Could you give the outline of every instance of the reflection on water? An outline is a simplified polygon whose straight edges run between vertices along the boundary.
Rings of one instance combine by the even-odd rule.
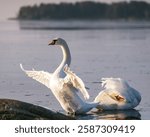
[[[114,111],[116,110],[112,111],[105,111],[102,113],[97,113],[98,117],[97,115],[97,119],[113,119],[120,120],[118,119],[122,120],[137,119],[141,119],[141,115],[140,114],[137,110],[133,109],[129,110],[122,110]]]
[[[147,22],[133,22],[117,21],[119,22],[113,21],[97,21],[99,20],[93,21],[87,21],[73,20],[69,20],[67,21],[19,21],[20,30],[21,29],[31,29],[36,30],[36,29],[40,30],[44,29],[42,30],[76,30],[93,29],[145,29],[150,28],[150,24]]]
[[[140,112],[134,109],[130,109],[132,110],[119,110],[103,111],[95,111],[90,113],[86,115],[78,116],[77,119],[95,119],[99,120],[97,119],[113,120],[141,120],[141,114],[139,113]]]

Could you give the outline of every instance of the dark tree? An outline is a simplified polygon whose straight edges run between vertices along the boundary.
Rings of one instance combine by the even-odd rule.
[[[149,20],[150,18],[150,4],[146,2],[139,2],[135,1],[127,2],[121,2],[109,4],[104,3],[100,3],[96,2],[87,1],[85,2],[68,3],[52,4],[40,4],[39,6],[35,5],[31,7],[32,6],[27,6],[20,8],[17,18],[21,20],[56,20],[75,19],[124,19],[129,20],[127,19],[142,20]]]

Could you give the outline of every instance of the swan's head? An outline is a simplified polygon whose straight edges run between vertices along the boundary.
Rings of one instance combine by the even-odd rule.
[[[64,45],[62,46],[67,45],[65,40],[61,38],[55,38],[51,41],[50,41],[48,45]]]

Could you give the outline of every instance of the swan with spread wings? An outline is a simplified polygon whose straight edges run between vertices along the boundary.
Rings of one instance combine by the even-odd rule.
[[[22,65],[21,63],[20,65],[21,69],[30,77],[39,82],[43,84],[50,89],[56,98],[59,102],[62,107],[67,113],[76,114],[80,114],[85,113],[89,111],[98,105],[98,103],[92,102],[86,102],[85,100],[81,99],[79,95],[78,96],[77,91],[80,91],[83,95],[85,99],[89,99],[89,95],[82,80],[73,72],[70,69],[71,60],[71,56],[70,51],[66,42],[66,41],[61,38],[55,38],[48,44],[51,45],[55,45],[60,46],[61,49],[63,54],[63,59],[61,63],[56,70],[52,73],[47,72],[43,71],[29,70],[25,70]]]

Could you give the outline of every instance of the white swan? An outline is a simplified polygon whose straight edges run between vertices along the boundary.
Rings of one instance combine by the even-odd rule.
[[[102,78],[102,79],[101,83],[103,88],[104,88],[95,99],[94,102],[99,102],[98,109],[108,110],[121,109],[123,110],[128,109],[132,109],[137,106],[140,102],[141,100],[141,96],[139,92],[133,88],[129,86],[127,82],[119,78]]]
[[[86,100],[87,99],[89,98],[89,95],[85,88],[83,81],[74,73],[70,70],[69,66],[71,62],[71,55],[67,44],[64,39],[59,38],[55,38],[48,44],[51,45],[58,45],[61,47],[63,54],[63,59],[61,63],[58,67],[54,72],[55,73],[47,73],[49,72],[31,70],[29,71],[24,69],[21,63],[20,65],[21,69],[30,77],[34,79],[48,87],[52,92],[56,98],[59,102],[62,107],[67,113],[71,113],[80,114],[85,113],[89,111],[93,108],[97,106],[99,104],[94,102],[89,103],[84,101],[78,96],[77,91],[80,90]]]

